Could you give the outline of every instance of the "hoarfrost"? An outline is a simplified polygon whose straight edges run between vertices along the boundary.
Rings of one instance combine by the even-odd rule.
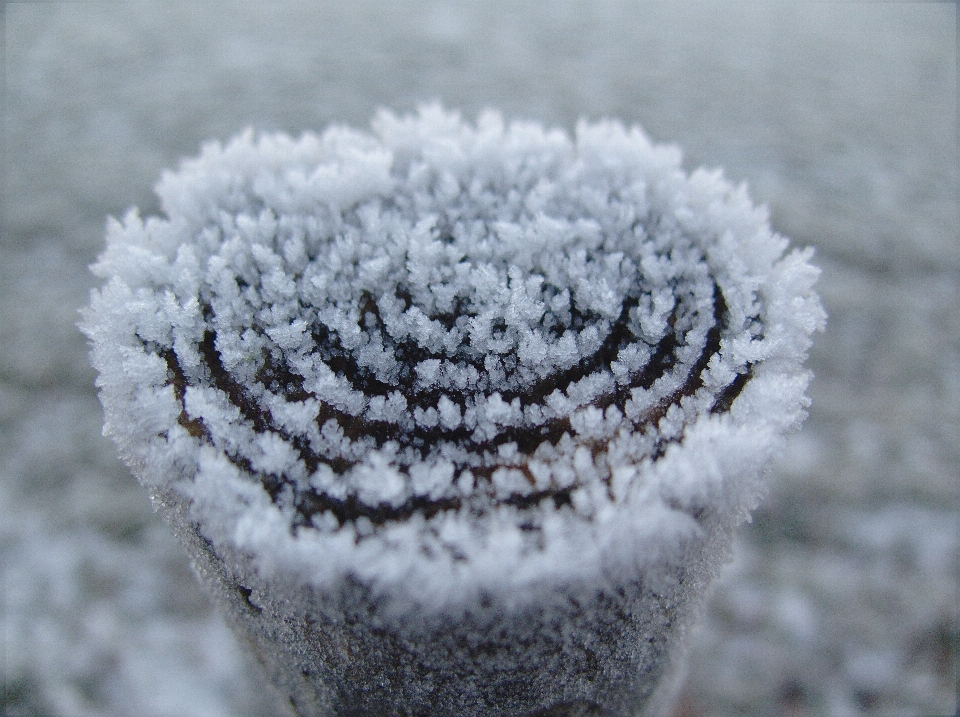
[[[434,105],[404,118],[381,112],[370,134],[339,127],[295,138],[246,132],[225,145],[210,144],[157,185],[166,217],[142,220],[134,210],[108,226],[106,250],[93,269],[107,281],[94,295],[86,319],[109,433],[144,484],[191,497],[193,518],[211,540],[225,539],[263,559],[261,570],[296,564],[306,580],[321,586],[348,572],[376,585],[413,573],[420,599],[444,602],[480,585],[530,586],[552,571],[575,579],[663,557],[656,536],[691,530],[700,515],[746,516],[759,497],[761,471],[782,437],[802,420],[808,374],[801,369],[813,331],[824,325],[808,250],[784,254],[787,242],[769,229],[766,214],[716,172],[683,173],[678,149],[653,145],[640,129],[611,122],[578,124],[575,136],[486,114],[473,126]],[[623,545],[600,560],[583,545],[611,545]]]

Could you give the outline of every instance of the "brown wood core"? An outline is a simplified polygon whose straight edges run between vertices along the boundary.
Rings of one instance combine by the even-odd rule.
[[[545,441],[555,444],[567,433],[573,433],[569,417],[554,418],[537,427],[504,427],[492,440],[473,442],[473,429],[414,426],[406,430],[394,423],[367,420],[320,402],[319,427],[333,419],[349,440],[372,438],[378,447],[392,440],[402,449],[413,449],[425,458],[443,442],[467,446],[476,454],[493,454],[499,446],[515,442],[521,456],[529,455]],[[367,397],[385,396],[399,389],[405,393],[409,409],[436,407],[440,390],[413,391],[413,366],[425,359],[436,358],[411,341],[400,342],[391,348],[404,367],[397,385],[385,383],[358,365],[340,345],[338,337],[321,325],[312,332],[319,354],[333,371]],[[251,392],[228,373],[216,347],[216,332],[206,330],[198,349],[213,386],[224,393],[256,433],[273,432],[293,446],[311,474],[323,463],[339,474],[351,469],[356,463],[337,455],[323,455],[314,451],[305,437],[291,434],[276,423],[269,409],[258,405]],[[313,489],[295,492],[298,525],[309,525],[312,517],[329,511],[341,525],[365,517],[376,526],[407,519],[418,512],[427,518],[446,510],[460,510],[470,500],[457,497],[431,498],[415,495],[398,505],[383,503],[368,505],[353,494],[341,499]],[[571,384],[610,366],[622,349],[636,340],[629,326],[631,309],[638,305],[638,297],[626,300],[620,314],[597,351],[574,366],[544,378],[524,392],[502,392],[504,402],[518,398],[525,403],[542,403],[554,390],[567,390]],[[713,317],[704,346],[682,386],[632,422],[636,432],[656,425],[671,407],[703,386],[703,372],[720,349],[722,332],[728,320],[728,308],[719,286],[714,283]],[[669,331],[656,345],[646,366],[592,404],[602,409],[615,405],[623,414],[633,388],[649,388],[676,365],[677,333]],[[303,387],[303,378],[266,352],[255,379],[264,387],[283,395],[289,402],[317,398]],[[175,352],[170,348],[158,351],[167,364],[169,381],[182,408],[178,421],[194,438],[213,443],[203,419],[190,417],[185,407],[185,391],[188,383]],[[571,502],[572,487],[513,494],[489,501],[526,510],[548,499],[558,508]],[[242,470],[258,477],[274,501],[292,480],[283,475],[256,472],[244,456],[227,453],[228,458]],[[728,411],[753,374],[749,364],[717,396],[710,410],[714,414]],[[487,481],[499,465],[469,466],[475,477]],[[361,309],[379,321],[375,302],[367,296]],[[671,441],[659,440],[651,458],[659,457]],[[509,465],[526,472],[532,484],[534,480],[524,465]],[[676,310],[668,322],[672,330],[677,317]],[[483,507],[469,506],[480,513]]]

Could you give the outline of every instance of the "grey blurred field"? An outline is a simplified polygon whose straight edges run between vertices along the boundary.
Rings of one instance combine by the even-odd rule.
[[[8,3],[4,8],[6,52],[4,187],[0,269],[0,561],[3,571],[2,714],[38,716],[250,717],[276,714],[243,653],[194,585],[187,562],[104,437],[84,340],[73,326],[94,282],[86,267],[101,250],[105,217],[137,203],[145,214],[158,210],[151,188],[162,172],[212,138],[225,139],[246,127],[297,133],[339,121],[364,126],[379,106],[405,111],[434,98],[472,118],[484,107],[570,129],[578,118],[616,117],[685,148],[686,167],[719,166],[769,208],[774,226],[798,244],[815,246],[829,326],[814,345],[811,415],[770,477],[770,494],[738,537],[735,555],[691,638],[690,667],[676,715],[947,715],[956,711],[960,576],[960,240],[957,139],[957,12],[954,3],[813,3],[467,2],[233,3],[204,1],[187,3]]]

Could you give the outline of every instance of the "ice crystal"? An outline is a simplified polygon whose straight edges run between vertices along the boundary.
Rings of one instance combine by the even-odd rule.
[[[807,251],[785,252],[787,241],[770,230],[766,214],[716,172],[684,173],[674,147],[652,145],[642,131],[612,122],[578,124],[575,136],[528,122],[508,125],[492,112],[471,125],[436,106],[409,117],[379,114],[370,133],[339,127],[300,136],[243,134],[225,145],[211,144],[157,185],[166,217],[142,220],[135,211],[112,223],[96,272],[106,280],[86,318],[110,433],[141,480],[159,496],[171,491],[188,498],[202,534],[252,551],[265,573],[294,563],[317,585],[348,573],[378,584],[403,579],[442,600],[470,586],[529,584],[552,572],[581,575],[643,562],[676,532],[690,531],[705,513],[743,518],[759,497],[759,474],[784,431],[800,423],[808,377],[801,367],[812,333],[823,321]]]

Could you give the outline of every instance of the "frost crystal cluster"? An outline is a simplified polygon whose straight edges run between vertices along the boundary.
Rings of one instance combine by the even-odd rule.
[[[314,579],[343,570],[370,570],[370,556],[410,562],[425,553],[451,566],[495,552],[498,571],[586,551],[578,540],[651,511],[693,515],[712,508],[743,516],[758,496],[757,474],[778,435],[801,419],[806,375],[797,369],[823,314],[810,289],[816,275],[803,252],[780,258],[787,241],[771,233],[764,213],[714,172],[682,173],[676,148],[652,146],[642,132],[613,123],[579,124],[575,138],[531,124],[504,125],[498,114],[483,115],[474,128],[436,107],[411,117],[378,116],[372,135],[340,127],[302,137],[241,135],[224,147],[214,144],[158,184],[166,217],[142,221],[135,212],[109,226],[108,246],[94,270],[108,280],[86,317],[110,432],[144,484],[189,495],[207,532],[232,531],[234,541],[290,543],[271,555],[319,553]],[[216,513],[231,513],[247,531],[227,527]],[[369,540],[376,550],[354,550]]]

